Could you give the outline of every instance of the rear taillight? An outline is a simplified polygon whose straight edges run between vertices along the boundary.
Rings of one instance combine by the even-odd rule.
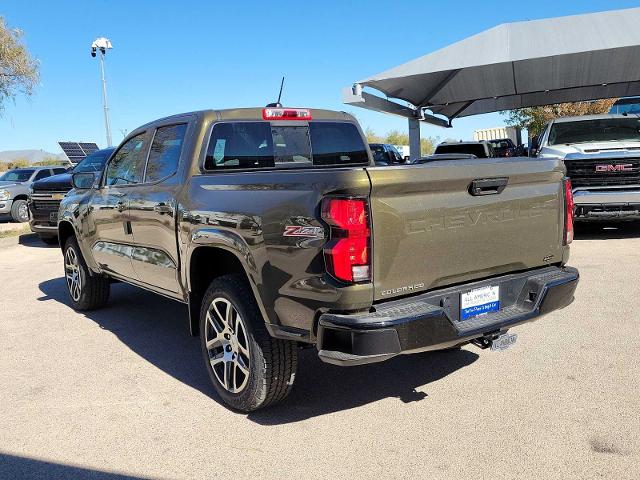
[[[363,282],[371,280],[370,241],[370,236],[368,203],[366,199],[352,198],[324,198],[322,205],[322,218],[331,228],[331,237],[325,248],[325,261],[329,273],[337,279],[346,282]]]
[[[312,116],[309,109],[297,108],[263,108],[263,120],[312,120]]]
[[[566,245],[570,244],[572,242],[574,234],[573,220],[574,214],[574,204],[571,181],[567,177],[564,180],[565,219],[564,226],[564,239],[563,244]]]

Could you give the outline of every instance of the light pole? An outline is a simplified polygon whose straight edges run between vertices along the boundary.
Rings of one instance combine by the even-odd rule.
[[[100,54],[101,75],[102,83],[102,90],[104,111],[106,134],[107,144],[108,148],[112,146],[112,141],[108,110],[108,106],[106,88],[106,83],[104,61],[105,54],[107,49],[113,49],[112,45],[109,39],[103,37],[99,37],[91,44],[91,56],[95,57],[98,51]]]

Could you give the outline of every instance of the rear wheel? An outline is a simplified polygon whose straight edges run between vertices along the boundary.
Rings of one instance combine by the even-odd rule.
[[[225,403],[236,410],[247,412],[272,405],[284,399],[290,392],[294,381],[297,364],[297,350],[294,342],[272,338],[266,329],[264,322],[249,286],[243,276],[235,274],[220,277],[212,282],[204,297],[200,315],[201,345],[206,368],[215,389]]]
[[[90,275],[88,268],[83,258],[76,240],[74,237],[70,237],[65,243],[64,252],[64,258],[65,278],[67,285],[70,298],[74,309],[82,311],[97,309],[103,307],[107,303],[110,291],[110,283],[108,278],[96,275]]]
[[[12,205],[11,210],[11,215],[12,219],[16,222],[23,223],[29,221],[29,213],[27,201],[21,199],[19,200],[15,200]]]

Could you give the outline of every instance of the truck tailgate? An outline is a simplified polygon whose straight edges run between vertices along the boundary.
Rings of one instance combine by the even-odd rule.
[[[562,239],[564,203],[562,181],[565,172],[561,161],[553,159],[500,158],[436,161],[421,165],[390,167],[373,167],[367,169],[371,184],[371,220],[372,224],[374,300],[381,300],[462,282],[560,262],[563,255]],[[507,178],[507,185],[501,193],[475,196],[470,193],[470,185],[476,179]]]

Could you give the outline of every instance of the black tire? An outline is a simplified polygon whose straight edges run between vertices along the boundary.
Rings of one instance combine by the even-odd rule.
[[[66,242],[64,248],[64,260],[65,280],[67,284],[67,288],[72,305],[75,310],[82,311],[94,310],[103,307],[108,301],[110,290],[110,283],[108,278],[97,275],[90,275],[88,269],[76,240],[75,237],[70,237]],[[73,278],[80,279],[76,289],[73,286],[73,279],[69,276],[73,273],[77,274]],[[72,254],[77,260],[77,264],[72,268],[70,267],[73,262],[71,259]]]
[[[20,199],[21,200],[16,200],[12,203],[11,210],[11,216],[14,222],[23,223],[29,221],[29,217],[28,206],[27,201]]]
[[[273,338],[268,332],[250,287],[244,277],[238,273],[219,277],[211,283],[204,296],[200,313],[200,326],[201,346],[206,369],[217,392],[227,406],[239,411],[247,412],[273,405],[283,400],[291,392],[297,366],[297,343]],[[230,333],[236,335],[237,344],[233,347],[228,343],[207,349],[208,338],[215,337],[223,341],[220,332],[207,317],[215,302],[228,302],[236,311],[236,322]],[[245,341],[248,348],[248,361],[243,360],[248,366],[248,372],[246,376],[240,371],[241,380],[246,382],[243,388],[234,393],[218,377],[221,363],[225,373],[229,362],[220,360],[222,355],[227,356],[222,350],[226,348],[240,359],[242,355],[239,345]],[[238,376],[237,364],[232,364],[234,383]],[[233,323],[233,312],[229,324]],[[212,345],[216,345],[216,341],[212,339]],[[217,360],[216,367],[211,366]],[[247,333],[241,335],[240,330]]]
[[[39,235],[40,240],[46,244],[49,245],[57,245],[58,243],[58,238],[57,236]]]

